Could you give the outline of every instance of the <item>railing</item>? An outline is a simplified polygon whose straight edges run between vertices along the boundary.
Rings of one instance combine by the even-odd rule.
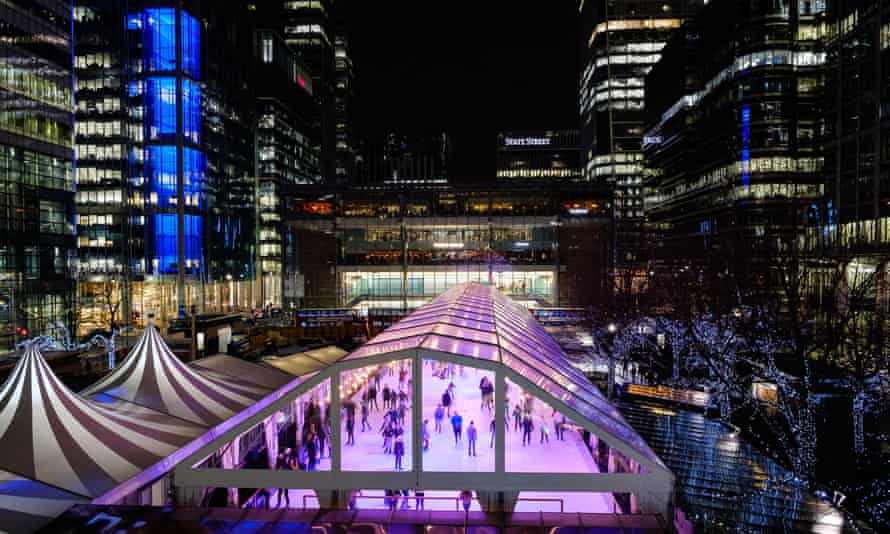
[[[351,502],[354,499],[357,503],[359,499],[374,500],[380,500],[386,502],[386,499],[404,499],[408,501],[414,500],[416,505],[432,501],[454,501],[456,511],[460,511],[461,501],[460,497],[415,496],[411,495],[407,496],[401,495],[387,496],[383,495],[379,496],[363,495],[360,491],[350,499]],[[564,500],[560,498],[517,498],[515,503],[524,502],[559,503],[559,513],[564,513]],[[307,498],[315,499],[317,503],[319,502],[317,496],[313,494],[304,494],[302,497],[302,510],[308,510]]]

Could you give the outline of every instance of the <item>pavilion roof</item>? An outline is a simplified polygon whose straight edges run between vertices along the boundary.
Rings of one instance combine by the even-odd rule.
[[[572,365],[559,345],[534,318],[526,308],[516,303],[492,286],[470,283],[455,286],[393,325],[348,356],[347,360],[358,359],[391,352],[422,348],[470,358],[493,361],[508,367],[546,392],[583,415],[659,466],[665,466],[638,433],[627,423],[618,410],[581,371]]]

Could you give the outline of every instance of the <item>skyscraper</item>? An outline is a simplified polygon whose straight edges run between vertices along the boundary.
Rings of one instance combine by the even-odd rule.
[[[108,327],[110,321],[140,322],[152,314],[162,321],[193,308],[213,310],[235,305],[249,306],[255,270],[254,252],[255,216],[251,94],[247,82],[252,34],[246,5],[217,6],[202,13],[198,2],[143,3],[120,0],[78,0],[75,6],[76,57],[78,98],[78,148],[80,189],[77,196],[82,231],[79,240],[81,332]]]
[[[321,170],[323,180],[328,182],[336,179],[337,141],[337,132],[336,123],[344,117],[337,110],[337,98],[344,98],[348,91],[336,89],[339,75],[346,77],[347,65],[341,61],[342,68],[338,68],[335,58],[335,37],[334,0],[305,0],[295,1],[287,0],[281,2],[280,18],[282,22],[282,34],[289,46],[298,52],[303,62],[312,74],[313,93],[319,107]],[[345,41],[340,49],[346,54]]]
[[[803,9],[804,3],[759,3],[716,2],[707,6],[672,38],[647,79],[647,85],[665,89],[647,93],[647,107],[653,120],[647,127],[644,147],[647,165],[652,169],[646,206],[648,220],[657,235],[661,259],[736,277],[746,289],[768,285],[775,259],[797,250],[813,208],[818,206],[823,196],[822,115],[824,55],[818,35],[810,30],[821,25],[823,10]]]
[[[497,149],[497,163],[496,176],[498,181],[511,182],[537,182],[543,184],[564,181],[581,181],[582,173],[578,130],[547,130],[541,131],[502,132],[498,134]]]
[[[633,266],[645,261],[642,252],[645,239],[642,230],[644,220],[643,197],[643,162],[642,143],[645,114],[645,76],[660,57],[660,53],[672,31],[706,2],[701,0],[582,0],[580,4],[582,73],[580,82],[581,142],[585,164],[584,175],[588,181],[612,184],[615,192],[616,244],[615,251],[617,263]]]
[[[289,48],[277,32],[267,29],[255,31],[253,79],[255,83],[257,114],[255,137],[256,143],[257,208],[258,220],[258,272],[261,277],[259,303],[277,307],[290,304],[294,298],[290,291],[296,270],[293,230],[286,222],[288,192],[295,186],[315,184],[321,182],[318,147],[318,108],[313,96],[312,77],[299,60],[296,52]]]
[[[9,349],[20,336],[57,332],[73,325],[76,307],[72,269],[75,251],[72,122],[71,2],[56,0],[39,2],[17,0],[0,7],[0,88],[3,104],[0,114],[0,346]]]
[[[886,253],[890,234],[890,129],[887,122],[890,112],[890,51],[890,4],[887,0],[865,1],[848,0],[830,4],[829,23],[811,27],[811,31],[825,33],[827,58],[825,97],[825,166],[827,197],[820,234],[827,238],[826,245],[836,249],[848,249],[864,256],[879,256]],[[825,8],[824,2],[812,2],[818,7]]]
[[[345,35],[336,35],[335,40],[335,68],[336,74],[335,89],[335,111],[334,118],[335,122],[336,142],[335,179],[337,183],[345,184],[354,176],[355,172],[357,144],[353,105],[355,91],[354,82],[355,74],[352,60],[350,56],[349,41]]]

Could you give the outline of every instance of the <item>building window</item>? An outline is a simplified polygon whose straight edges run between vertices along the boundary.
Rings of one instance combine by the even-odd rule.
[[[271,63],[273,60],[273,42],[271,37],[263,37],[262,44],[262,59],[264,63]]]

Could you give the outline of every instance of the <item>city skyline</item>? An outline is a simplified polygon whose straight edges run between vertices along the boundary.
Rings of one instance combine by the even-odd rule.
[[[404,524],[411,532],[461,524],[495,530],[535,525],[547,531],[628,527],[645,532],[879,532],[890,525],[890,0],[582,0],[546,4],[371,2],[340,0],[10,0],[0,3],[0,266],[0,445],[15,453],[0,459],[0,531],[138,529],[224,531],[299,523],[301,528]],[[182,519],[191,508],[239,510],[227,519]]]

